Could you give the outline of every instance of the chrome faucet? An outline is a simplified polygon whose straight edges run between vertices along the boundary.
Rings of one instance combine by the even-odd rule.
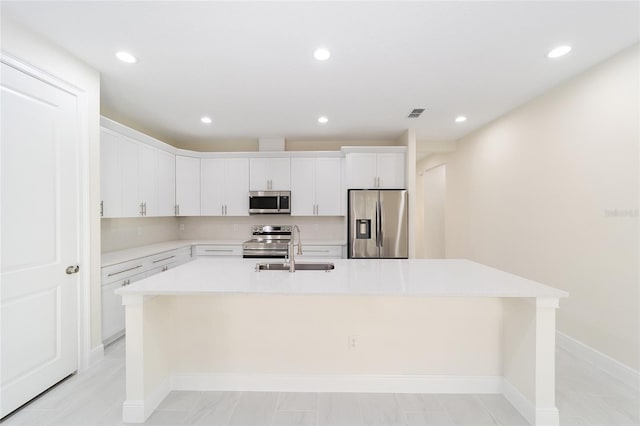
[[[297,254],[302,256],[302,248],[300,232],[298,225],[293,225],[292,228],[291,240],[289,241],[288,254],[288,258],[289,272],[295,272],[295,258],[294,251],[295,243],[294,245],[295,239],[295,231],[297,231],[298,237],[298,242],[297,246],[298,246]]]

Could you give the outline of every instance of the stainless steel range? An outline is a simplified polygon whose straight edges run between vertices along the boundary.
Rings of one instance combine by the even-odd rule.
[[[251,227],[253,238],[243,243],[243,258],[287,258],[289,243],[291,239],[292,229],[292,225],[279,225],[275,226],[269,225],[255,225]]]

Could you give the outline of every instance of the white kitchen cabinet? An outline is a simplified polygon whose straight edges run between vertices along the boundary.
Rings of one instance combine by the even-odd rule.
[[[176,216],[199,216],[201,207],[200,202],[201,182],[200,169],[200,159],[191,157],[180,156],[176,156]]]
[[[129,260],[103,267],[101,271],[102,297],[101,303],[102,307],[102,333],[103,343],[107,344],[124,334],[125,326],[125,313],[121,297],[114,294],[116,289],[147,277],[167,270],[185,263],[192,259],[192,246],[188,246]]]
[[[101,300],[102,308],[102,332],[103,342],[107,344],[121,336],[125,328],[125,311],[122,302],[122,298],[114,293],[120,286],[127,285],[128,280],[124,279],[104,286],[102,286],[102,296]]]
[[[134,217],[141,216],[142,210],[139,195],[139,155],[138,144],[134,141],[126,137],[122,137],[118,159],[120,166],[120,172],[122,176],[122,212],[121,217]]]
[[[202,175],[201,184],[201,214],[208,216],[247,216],[249,207],[248,193],[249,189],[249,158],[235,158],[219,159],[208,158],[201,160]]]
[[[343,257],[343,246],[339,245],[303,245],[303,255],[298,255],[296,254],[295,258],[329,258],[338,259]]]
[[[195,256],[233,256],[242,257],[242,244],[232,245],[227,245],[205,244],[195,245]]]
[[[122,137],[114,133],[101,129],[100,141],[101,161],[101,216],[107,218],[120,217],[122,214],[122,175],[120,171],[119,154]]]
[[[158,150],[158,177],[157,181],[158,197],[158,216],[173,216],[176,214],[175,187],[176,182],[175,167],[175,155],[166,151]]]
[[[250,158],[250,191],[283,190],[291,190],[291,176],[290,174],[291,166],[290,158]]]
[[[138,199],[141,206],[141,216],[158,216],[158,158],[157,149],[148,145],[141,143],[137,143],[138,149]]]
[[[346,158],[346,176],[348,189],[405,189],[405,154],[396,152],[390,153],[359,153],[347,153]]]
[[[343,215],[342,201],[341,158],[291,158],[291,167],[292,193],[291,216],[334,216]]]
[[[175,162],[173,154],[162,151],[152,146],[123,135],[109,129],[101,128],[101,209],[102,217],[112,218],[123,217],[156,216],[173,216],[175,201]]]

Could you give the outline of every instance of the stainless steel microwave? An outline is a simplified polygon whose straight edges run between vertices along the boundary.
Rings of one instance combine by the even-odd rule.
[[[249,214],[291,214],[291,191],[249,191]]]

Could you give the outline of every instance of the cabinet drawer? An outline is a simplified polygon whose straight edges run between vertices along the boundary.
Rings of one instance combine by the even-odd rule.
[[[305,257],[312,258],[316,257],[323,258],[342,258],[342,246],[338,245],[334,246],[324,245],[303,245],[303,253],[301,257]]]
[[[242,256],[242,245],[196,245],[195,256]]]
[[[140,258],[101,268],[101,283],[104,285],[117,281],[122,280],[145,271],[148,267],[146,266],[148,262],[145,258]]]

